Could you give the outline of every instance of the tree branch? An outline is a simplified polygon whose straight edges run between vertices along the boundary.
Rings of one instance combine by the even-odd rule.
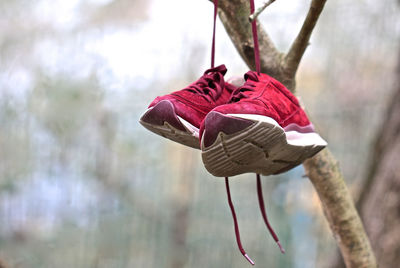
[[[257,9],[254,13],[249,16],[249,18],[250,22],[254,21],[266,8],[274,2],[276,1],[274,0],[270,0],[266,2],[264,2],[264,3],[261,7]]]
[[[337,162],[329,150],[325,149],[312,158],[304,162],[306,173],[314,186],[322,204],[323,210],[335,238],[339,247],[347,267],[378,267],[367,236],[350,194],[347,188]]]
[[[296,72],[303,55],[309,43],[310,38],[313,30],[320,15],[324,7],[326,0],[312,0],[308,13],[300,31],[292,44],[285,58],[285,66],[284,66],[286,74],[289,76],[295,77]]]

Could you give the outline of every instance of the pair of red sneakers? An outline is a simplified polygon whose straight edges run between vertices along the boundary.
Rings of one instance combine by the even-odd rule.
[[[149,105],[148,109],[140,119],[140,123],[149,130],[169,139],[191,147],[201,149],[203,162],[207,170],[215,176],[220,177],[234,176],[243,173],[252,172],[265,175],[276,174],[286,171],[300,164],[306,159],[314,155],[324,148],[327,144],[315,131],[306,114],[293,94],[278,81],[266,74],[249,71],[244,76],[245,82],[242,86],[235,85],[224,80],[224,76],[227,70],[224,64],[207,70],[202,77],[184,89],[157,98]]]
[[[244,81],[231,80],[225,81],[224,76],[227,70],[224,64],[214,68],[215,46],[215,26],[217,14],[218,0],[214,0],[214,19],[211,61],[212,68],[207,70],[202,77],[184,89],[156,98],[149,106],[147,110],[140,120],[141,124],[151,131],[169,139],[191,147],[201,149],[203,162],[206,168],[211,174],[225,178],[228,201],[234,222],[234,228],[238,247],[243,256],[253,265],[255,264],[246,253],[241,244],[238,224],[230,193],[228,177],[248,172],[257,173],[257,193],[261,212],[266,226],[282,252],[285,252],[267,218],[263,198],[260,174],[267,175],[280,173],[289,170],[315,154],[325,147],[326,143],[315,131],[295,96],[279,82],[268,75],[260,73],[260,64],[256,23],[252,21],[255,60],[257,72],[250,71],[245,74]],[[250,0],[250,12],[254,13],[254,0]]]

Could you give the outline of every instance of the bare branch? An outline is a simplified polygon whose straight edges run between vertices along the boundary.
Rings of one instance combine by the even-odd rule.
[[[308,13],[300,31],[293,43],[287,54],[285,58],[285,72],[290,76],[294,77],[295,75],[302,57],[309,43],[310,37],[318,19],[324,7],[326,0],[312,0]]]
[[[377,268],[376,260],[369,241],[360,218],[355,208],[355,205],[347,188],[342,174],[336,160],[327,148],[310,159],[304,162],[306,173],[315,188],[321,202],[323,210],[346,264],[346,267],[351,268],[363,267],[368,268]]]
[[[249,17],[250,22],[254,21],[266,8],[274,2],[276,1],[274,0],[270,0],[268,1],[263,3],[263,5],[259,8],[251,15]]]

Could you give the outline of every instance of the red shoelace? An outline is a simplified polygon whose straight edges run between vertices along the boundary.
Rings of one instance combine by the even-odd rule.
[[[211,68],[214,68],[215,58],[215,44],[216,26],[216,22],[218,7],[218,0],[214,0],[214,9],[213,26],[213,31],[212,42],[211,59]]]
[[[211,57],[211,68],[207,70],[201,78],[193,84],[186,88],[189,91],[197,94],[205,99],[210,102],[215,102],[220,96],[224,88],[225,84],[222,72],[225,73],[226,69],[224,65],[221,65],[215,68],[215,51],[216,29],[216,23],[218,7],[218,0],[214,0],[214,5],[213,28],[212,40]]]
[[[224,78],[223,73],[225,73],[226,69],[224,65],[220,65],[220,66],[206,70],[203,76],[194,83],[186,88],[185,89],[202,97],[210,102],[215,102],[219,98],[223,91],[225,86]]]
[[[240,87],[233,91],[229,102],[232,103],[232,102],[236,102],[243,98],[245,98],[249,96],[249,94],[245,92],[252,91],[254,91],[255,86],[257,85],[254,83],[259,81],[257,76],[254,72],[250,71],[245,74],[245,79],[246,81],[244,85]]]
[[[283,254],[286,253],[280,242],[270,223],[269,223],[265,208],[262,190],[261,178],[259,174],[256,174],[257,184],[257,193],[258,197],[259,205],[263,219],[271,235],[277,244],[280,250]],[[228,200],[229,207],[230,207],[234,223],[234,229],[237,243],[239,250],[246,259],[253,265],[256,264],[252,260],[247,254],[244,249],[241,242],[240,233],[237,219],[234,206],[231,197],[230,190],[229,181],[228,177],[225,177],[225,182]]]
[[[277,244],[281,252],[286,253],[280,242],[270,223],[269,223],[265,208],[262,190],[261,178],[259,174],[256,174],[257,186],[257,192],[259,205],[264,222],[271,235]],[[240,251],[245,258],[253,265],[255,264],[252,260],[247,254],[244,249],[241,242],[239,228],[234,206],[232,202],[231,197],[228,177],[225,177],[225,181],[228,200],[232,215],[234,223],[234,227],[237,244]],[[230,102],[234,102],[239,100],[244,97],[247,97],[246,91],[253,91],[255,86],[254,82],[258,82],[258,78],[256,74],[251,71],[245,74],[246,83],[241,87],[240,87],[233,92]],[[252,23],[252,29],[254,44],[254,50],[256,69],[257,73],[260,74],[260,63],[258,41],[256,19]],[[254,13],[255,8],[254,5],[254,0],[250,0],[250,8],[251,14]],[[217,9],[216,4],[214,0],[215,9]]]
[[[269,222],[267,216],[264,203],[262,189],[260,174],[256,174],[257,180],[257,191],[259,204],[262,215],[265,223],[271,235],[277,244],[280,250],[284,255],[285,251],[280,242],[277,236]]]

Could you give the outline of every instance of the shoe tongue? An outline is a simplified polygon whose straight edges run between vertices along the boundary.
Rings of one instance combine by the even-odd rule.
[[[244,85],[245,81],[243,77],[244,76],[233,76],[226,80],[227,83],[233,85],[235,88],[240,87]]]
[[[206,70],[204,74],[206,74],[214,72],[218,72],[222,74],[224,76],[226,74],[227,70],[226,66],[223,64],[216,67],[212,68],[211,68],[207,70]]]
[[[248,71],[244,76],[244,78],[246,81],[250,79],[251,80],[257,82],[259,81],[257,72],[253,71]]]

